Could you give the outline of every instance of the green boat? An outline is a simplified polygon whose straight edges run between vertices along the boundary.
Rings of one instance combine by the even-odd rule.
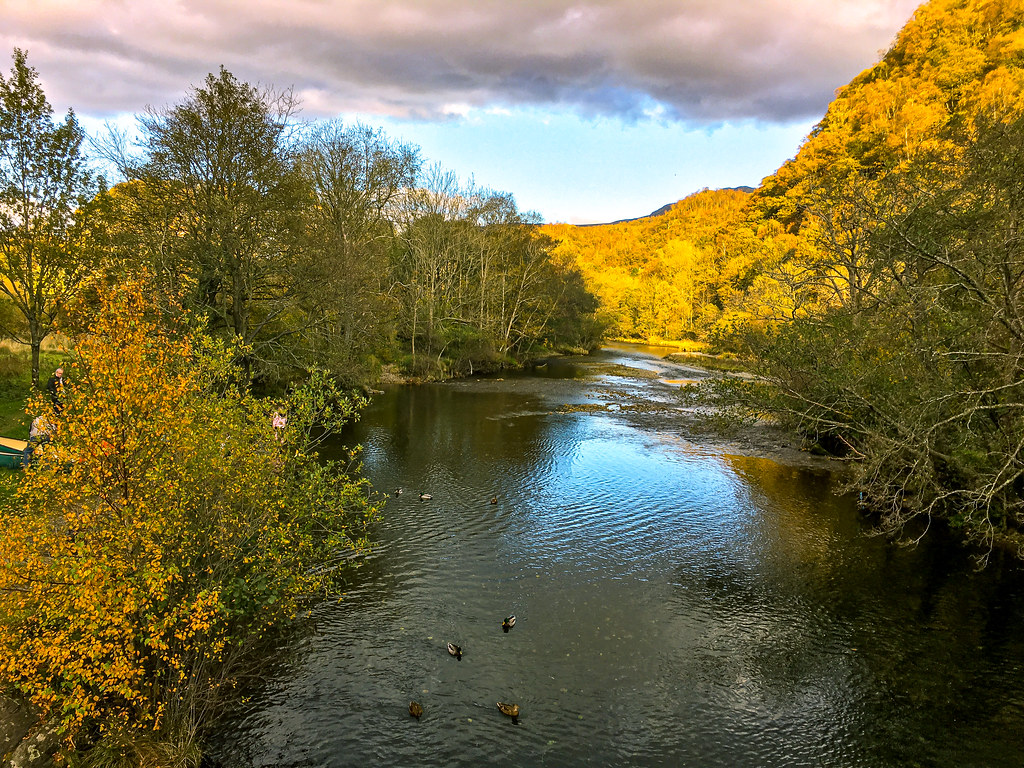
[[[26,441],[12,438],[0,437],[0,467],[5,468],[21,468],[23,454],[27,445]]]

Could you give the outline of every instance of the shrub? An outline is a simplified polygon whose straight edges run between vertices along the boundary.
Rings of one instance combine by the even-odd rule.
[[[352,417],[359,402],[341,397],[322,374],[281,402],[257,401],[235,382],[229,351],[183,323],[166,324],[139,285],[131,285],[99,289],[78,319],[76,357],[53,437],[0,514],[0,678],[19,687],[45,715],[58,717],[70,742],[87,733],[107,741],[188,736],[213,722],[220,707],[249,676],[257,674],[281,632],[296,622],[306,602],[330,590],[339,564],[365,545],[364,525],[372,514],[362,482],[350,479],[342,467],[317,460],[315,441]],[[274,430],[271,417],[279,410],[288,416],[285,428]]]

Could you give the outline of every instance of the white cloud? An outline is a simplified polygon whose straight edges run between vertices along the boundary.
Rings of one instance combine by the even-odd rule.
[[[455,116],[464,118],[469,116],[473,110],[471,105],[463,103],[444,104],[440,110],[441,114],[448,116]]]

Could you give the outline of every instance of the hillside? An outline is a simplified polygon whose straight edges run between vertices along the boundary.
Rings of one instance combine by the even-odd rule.
[[[1019,0],[935,0],[920,7],[881,60],[844,86],[796,155],[750,195],[741,190],[703,191],[642,219],[581,227],[550,225],[544,231],[561,242],[558,249],[565,258],[575,260],[600,301],[616,335],[643,338],[703,338],[726,348],[739,348],[746,330],[860,301],[873,290],[877,276],[858,267],[868,232],[862,217],[896,192],[886,186],[897,175],[959,156],[979,116],[1001,121],[1024,112],[1024,4]]]
[[[876,182],[894,172],[905,170],[916,162],[956,154],[963,133],[979,116],[989,115],[1003,120],[1024,111],[1024,4],[1017,0],[935,0],[920,7],[879,63],[863,72],[838,92],[822,121],[815,127],[797,156],[764,181],[758,193],[762,217],[777,220],[795,232],[808,223],[808,211],[854,181]]]
[[[708,191],[686,198],[663,215],[592,228],[549,227],[562,257],[575,262],[600,301],[613,334],[641,338],[694,338],[743,355],[757,377],[751,382],[729,382],[710,389],[711,401],[723,412],[771,417],[804,435],[810,445],[850,459],[849,488],[887,532],[917,537],[940,525],[975,547],[981,563],[1003,548],[1024,559],[1024,209],[1024,2],[1020,0],[934,0],[920,7],[882,59],[843,87],[797,153],[753,193]]]
[[[810,442],[852,460],[851,490],[887,531],[913,539],[940,526],[975,546],[980,563],[1002,548],[1024,559],[1024,236],[1024,2],[1005,0],[933,0],[918,10],[881,61],[843,88],[795,158],[765,180],[753,197],[743,231],[756,233],[756,249],[726,311],[731,326],[717,326],[718,337],[747,354],[762,384],[719,394],[744,413],[770,414],[804,434]]]
[[[629,338],[656,339],[693,338],[717,318],[714,309],[718,290],[717,277],[722,274],[724,253],[718,241],[717,233],[739,221],[751,193],[740,190],[704,190],[646,217],[603,225],[577,226],[561,224],[543,226],[543,232],[559,242],[554,252],[558,258],[579,267],[589,290],[599,298],[605,318],[617,335]]]

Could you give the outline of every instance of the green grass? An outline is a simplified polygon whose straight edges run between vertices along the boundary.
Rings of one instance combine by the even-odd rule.
[[[10,344],[0,344],[0,436],[27,440],[32,417],[25,412],[26,403],[31,393],[31,354],[25,349],[12,349]],[[0,468],[0,503],[4,502],[13,495],[22,476],[21,470]],[[56,368],[66,362],[68,355],[56,352],[42,352],[40,363],[40,378],[45,382]]]
[[[25,411],[24,398],[9,399],[0,391],[0,436],[16,438],[24,440],[28,438],[29,428],[31,421]]]

